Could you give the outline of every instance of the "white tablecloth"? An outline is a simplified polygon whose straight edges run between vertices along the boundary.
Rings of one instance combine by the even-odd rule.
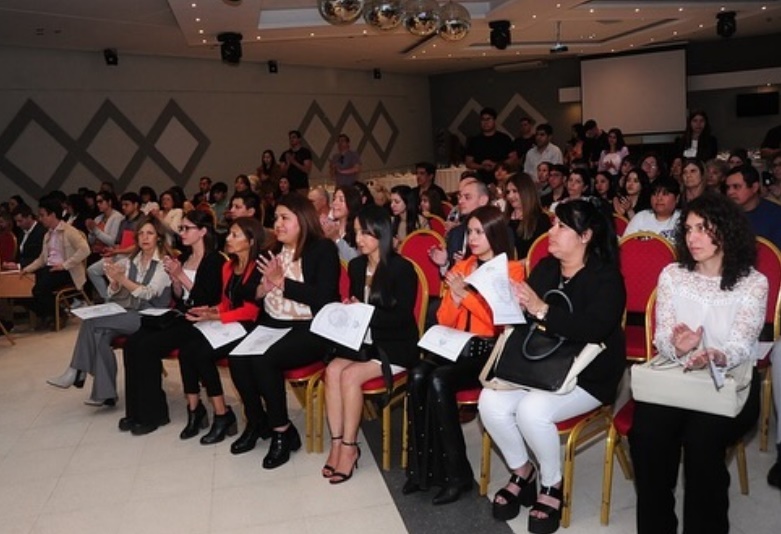
[[[449,193],[458,191],[458,187],[462,173],[466,171],[466,167],[462,166],[460,167],[453,167],[438,169],[435,176],[435,183],[444,189],[445,193]]]

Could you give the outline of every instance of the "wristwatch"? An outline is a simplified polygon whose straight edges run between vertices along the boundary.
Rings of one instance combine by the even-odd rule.
[[[544,320],[547,315],[547,314],[549,307],[547,303],[545,303],[541,308],[534,313],[535,318],[540,321],[544,321]]]

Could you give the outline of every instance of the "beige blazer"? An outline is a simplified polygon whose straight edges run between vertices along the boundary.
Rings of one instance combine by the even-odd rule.
[[[79,289],[83,287],[86,281],[86,273],[84,261],[90,254],[90,247],[86,238],[82,232],[70,225],[61,221],[54,231],[58,232],[62,232],[62,240],[64,247],[64,256],[65,260],[62,266],[68,271],[75,286]],[[44,237],[43,245],[41,255],[22,270],[26,273],[31,273],[45,266],[47,261],[49,250],[50,233],[48,231]]]

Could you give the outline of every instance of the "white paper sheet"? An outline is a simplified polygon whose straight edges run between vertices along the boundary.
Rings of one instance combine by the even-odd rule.
[[[366,335],[372,315],[375,307],[364,303],[351,303],[347,304],[337,303],[329,303],[320,310],[313,320],[310,329],[314,333],[356,351],[359,349]]]
[[[110,302],[108,303],[71,309],[71,313],[83,320],[99,317],[115,315],[127,313],[127,310],[115,302]]]
[[[173,311],[180,314],[179,310],[172,308],[147,308],[137,312],[141,315],[152,316],[161,316],[169,312]]]
[[[440,325],[434,325],[426,331],[418,343],[418,346],[422,348],[452,361],[456,361],[465,346],[474,334],[467,332]]]
[[[239,322],[233,322],[224,324],[217,320],[213,321],[203,321],[194,323],[195,328],[201,331],[214,349],[219,348],[246,335],[246,330]]]
[[[291,328],[279,329],[262,326],[257,326],[254,330],[231,351],[230,355],[237,356],[262,355],[272,346],[292,330]]]
[[[507,255],[503,253],[484,264],[466,278],[465,282],[471,285],[485,298],[493,313],[493,321],[495,325],[524,324],[526,321],[519,304],[514,297],[510,283]]]

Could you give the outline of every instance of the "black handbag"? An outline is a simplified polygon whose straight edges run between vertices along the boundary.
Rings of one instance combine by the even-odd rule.
[[[569,340],[559,335],[548,332],[543,325],[533,322],[527,322],[526,324],[508,327],[500,337],[480,375],[480,379],[484,386],[493,389],[525,389],[546,391],[562,394],[572,391],[577,384],[577,375],[604,350],[604,345]],[[551,290],[544,295],[545,302],[554,297],[564,299],[571,313],[573,307],[567,295],[558,290]]]

